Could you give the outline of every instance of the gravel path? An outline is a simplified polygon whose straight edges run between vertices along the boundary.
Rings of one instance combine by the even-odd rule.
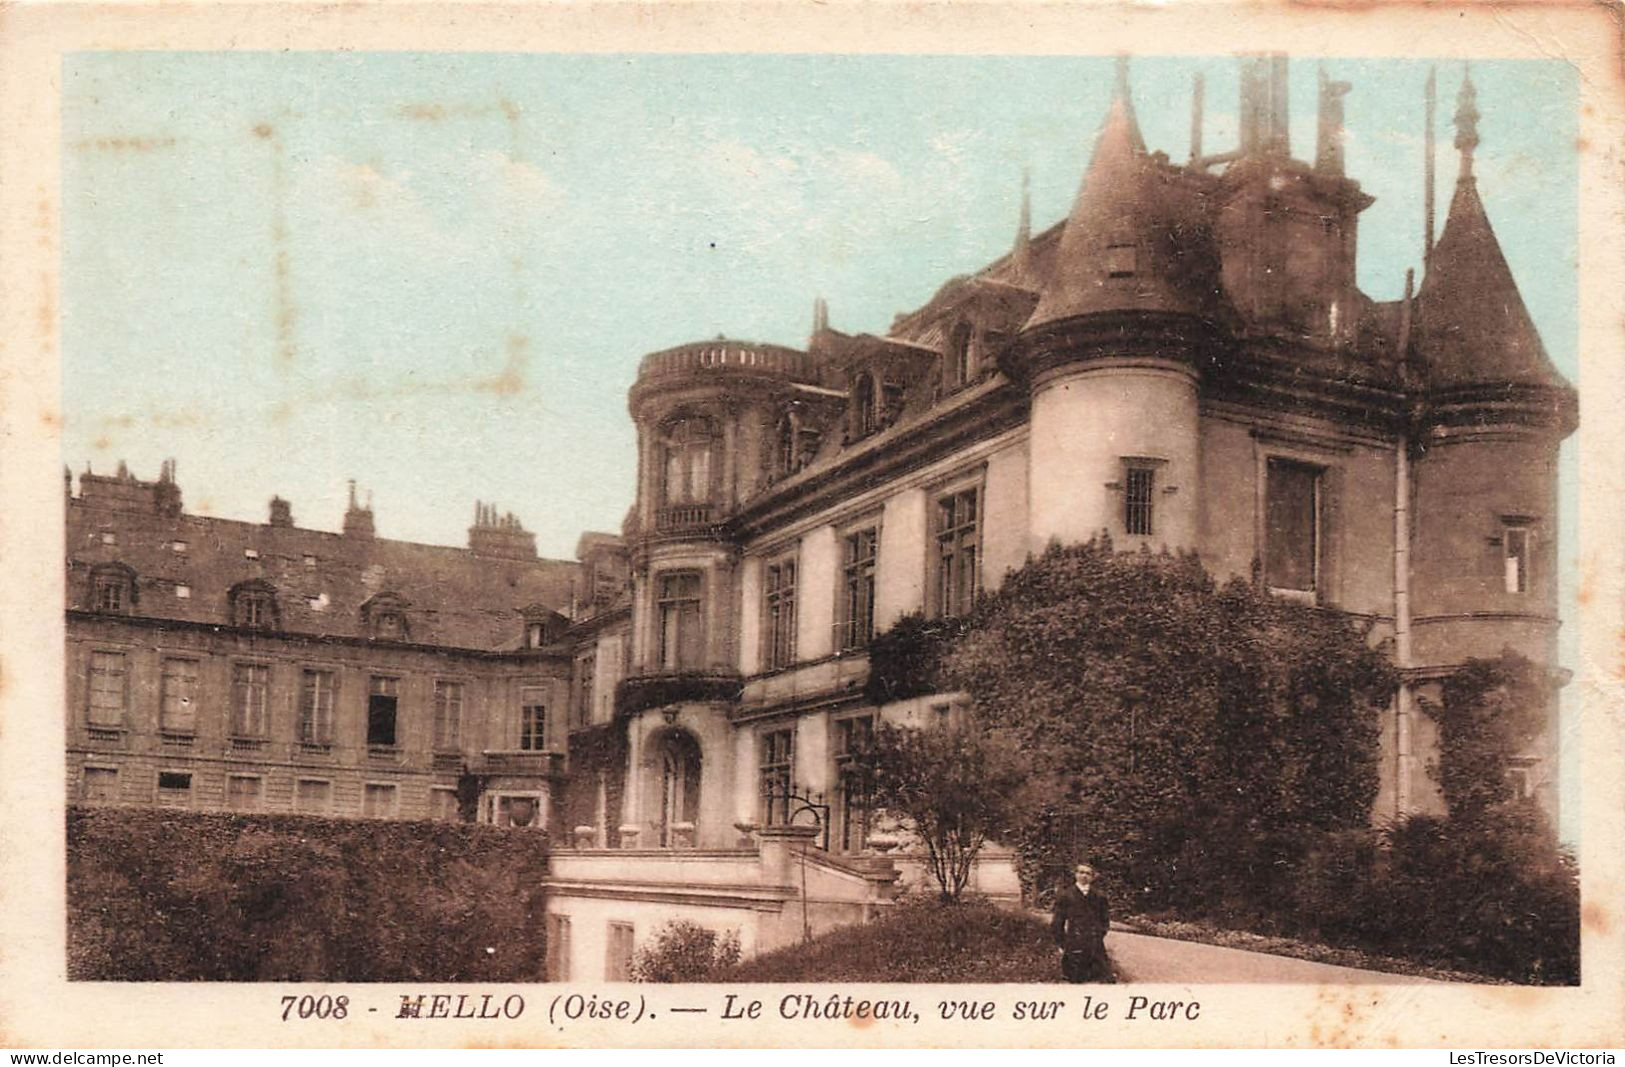
[[[1430,979],[1307,961],[1294,958],[1113,930],[1109,933],[1105,944],[1123,982],[1205,983],[1397,984],[1430,984]]]

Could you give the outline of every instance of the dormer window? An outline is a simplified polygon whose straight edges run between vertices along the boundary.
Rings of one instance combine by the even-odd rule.
[[[717,435],[714,423],[709,418],[691,417],[678,420],[668,425],[662,440],[664,452],[664,500],[667,505],[701,503],[710,501],[712,494],[712,456]]]
[[[279,628],[280,619],[275,589],[265,582],[256,581],[234,586],[230,594],[231,616],[234,625],[245,629],[272,630]]]
[[[135,584],[133,571],[121,564],[111,564],[95,568],[91,575],[92,610],[110,614],[128,614],[132,608],[135,600]]]
[[[1119,238],[1106,246],[1104,259],[1107,277],[1113,279],[1133,278],[1138,272],[1138,248],[1136,244],[1124,238]]]
[[[389,591],[375,595],[365,602],[361,607],[362,621],[371,638],[382,640],[405,640],[410,635],[405,610],[407,604],[396,594]]]
[[[944,360],[945,385],[949,390],[961,388],[970,383],[974,377],[972,342],[974,330],[970,324],[961,322],[956,325],[949,334]]]
[[[874,375],[864,372],[859,374],[853,386],[852,403],[852,423],[855,438],[867,437],[879,429],[879,407]]]
[[[786,412],[781,418],[776,429],[774,461],[773,469],[778,476],[787,476],[797,470],[797,415],[793,412]]]

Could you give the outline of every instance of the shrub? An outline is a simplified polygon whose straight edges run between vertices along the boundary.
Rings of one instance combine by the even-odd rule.
[[[1084,545],[1053,547],[1007,577],[999,590],[979,603],[963,635],[940,659],[943,683],[970,692],[980,720],[1023,757],[1033,785],[1049,803],[1017,836],[1030,891],[1041,891],[1080,858],[1092,857],[1105,876],[1108,891],[1153,908],[1205,906],[1246,913],[1277,894],[1307,831],[1363,826],[1376,793],[1378,714],[1398,682],[1393,667],[1346,616],[1283,600],[1238,580],[1219,588],[1193,555],[1116,553],[1103,537]]]
[[[638,949],[631,968],[631,980],[639,982],[684,982],[703,981],[713,970],[739,963],[740,945],[737,931],[731,930],[719,935],[714,931],[690,920],[678,919],[669,922],[656,933],[651,941]]]
[[[160,810],[69,809],[68,816],[68,969],[70,979],[160,981],[512,981],[537,979],[545,963],[542,880],[546,872],[545,835],[458,823],[357,821],[286,815],[217,814]]]
[[[710,982],[873,982],[922,983],[953,982],[1000,983],[1058,982],[1060,964],[1045,921],[1026,913],[1006,910],[976,899],[948,905],[931,897],[903,901],[871,922],[836,929],[807,943],[784,947],[711,973]]]

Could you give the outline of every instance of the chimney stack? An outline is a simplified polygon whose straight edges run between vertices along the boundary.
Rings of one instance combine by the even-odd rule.
[[[343,522],[343,532],[345,536],[367,539],[375,538],[375,527],[372,506],[360,507],[357,500],[355,482],[352,478],[349,482],[349,501]]]
[[[1351,83],[1329,79],[1323,66],[1319,73],[1319,121],[1315,169],[1321,173],[1341,177],[1345,175],[1344,145],[1345,139],[1345,119],[1343,98],[1352,88]]]
[[[275,527],[290,528],[294,526],[291,510],[291,504],[279,496],[273,496],[270,501],[269,508],[269,525]]]
[[[469,529],[469,549],[480,556],[518,560],[533,560],[537,558],[534,534],[525,530],[517,517],[510,512],[500,513],[497,504],[476,502],[475,523]]]

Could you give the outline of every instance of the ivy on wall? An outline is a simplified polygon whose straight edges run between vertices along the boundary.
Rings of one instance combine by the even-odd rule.
[[[1470,659],[1443,681],[1440,701],[1423,701],[1423,707],[1439,726],[1439,756],[1429,769],[1439,783],[1452,818],[1476,819],[1495,807],[1520,799],[1518,783],[1507,773],[1516,758],[1527,753],[1544,728],[1554,689],[1553,681],[1541,667],[1508,649],[1495,659]]]

